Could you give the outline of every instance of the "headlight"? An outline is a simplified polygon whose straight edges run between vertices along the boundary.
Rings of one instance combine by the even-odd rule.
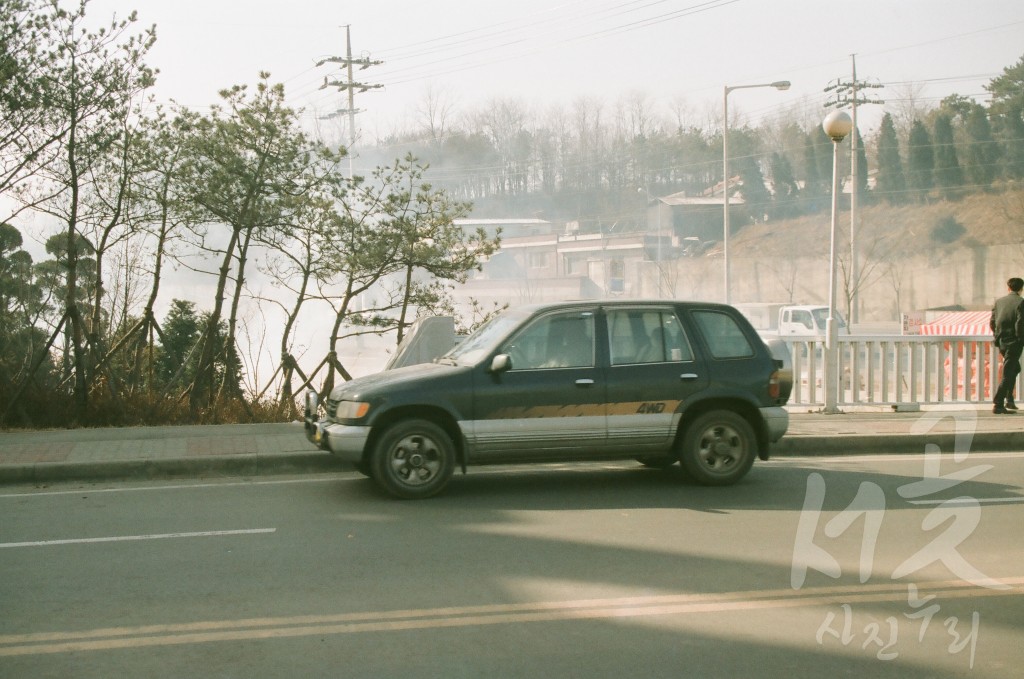
[[[336,408],[335,417],[339,419],[358,419],[364,417],[369,410],[370,404],[365,402],[344,401],[340,401]]]

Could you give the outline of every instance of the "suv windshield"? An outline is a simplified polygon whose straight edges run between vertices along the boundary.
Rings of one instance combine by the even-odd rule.
[[[506,312],[493,318],[475,331],[438,360],[465,365],[476,364],[492,352],[504,338],[526,318],[530,315],[529,311],[519,309]]]

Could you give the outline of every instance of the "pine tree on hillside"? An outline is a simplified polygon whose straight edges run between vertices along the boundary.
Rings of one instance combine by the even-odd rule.
[[[964,183],[963,172],[960,166],[954,140],[954,133],[951,119],[948,114],[941,113],[935,118],[934,129],[935,171],[934,177],[936,185],[947,199],[956,199],[959,195]]]
[[[858,129],[854,129],[854,134],[856,135],[857,155],[857,175],[856,179],[857,183],[858,196],[863,197],[867,196],[868,180],[869,172],[868,163],[864,141]]]
[[[798,188],[791,164],[786,156],[777,152],[773,152],[770,157],[770,171],[774,194],[772,198],[774,206],[773,213],[775,217],[786,218],[797,215],[796,202],[798,194]]]
[[[971,184],[978,189],[985,189],[989,188],[997,175],[1000,155],[1000,148],[993,136],[987,112],[982,106],[976,105],[968,114],[965,123],[965,129],[968,139],[968,151],[965,164],[966,173]]]
[[[997,129],[997,138],[1002,142],[1004,166],[1004,176],[1008,179],[1024,179],[1024,56],[1017,63],[1004,69],[1002,74],[991,81],[985,88],[992,96],[991,110],[992,120]]]
[[[816,212],[828,203],[823,199],[826,194],[826,180],[818,161],[819,157],[816,147],[816,135],[812,133],[807,133],[804,149],[804,184],[800,194],[801,213],[810,214]]]
[[[915,120],[912,125],[909,136],[908,149],[908,163],[907,184],[915,198],[923,203],[927,198],[930,191],[934,186],[934,180],[935,160],[931,137],[923,123],[919,120]]]
[[[878,135],[877,146],[878,170],[875,192],[891,204],[898,204],[906,201],[906,180],[903,169],[895,127],[891,114],[887,113],[883,117]]]
[[[762,222],[769,209],[770,195],[765,185],[764,177],[760,168],[760,164],[757,157],[749,155],[738,160],[740,178],[742,183],[741,193],[750,217],[754,222]]]

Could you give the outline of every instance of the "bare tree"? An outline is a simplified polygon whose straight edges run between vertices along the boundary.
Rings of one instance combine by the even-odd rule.
[[[455,100],[449,91],[434,84],[428,84],[415,108],[418,117],[417,121],[427,132],[432,143],[439,146],[445,142],[449,133],[455,108]]]
[[[896,96],[886,96],[886,108],[892,112],[893,118],[901,140],[905,143],[910,133],[911,128],[915,120],[924,120],[932,107],[924,96],[925,84],[907,82],[896,85],[892,88]]]

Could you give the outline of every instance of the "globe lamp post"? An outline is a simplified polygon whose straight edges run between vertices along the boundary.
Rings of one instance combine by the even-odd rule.
[[[839,161],[839,144],[849,135],[853,128],[852,118],[844,111],[834,111],[825,118],[822,124],[823,129],[833,143],[832,198],[831,214],[829,300],[828,313],[826,325],[824,380],[824,414],[839,414],[838,399],[840,388],[840,378],[838,364],[838,327],[835,316],[837,289],[837,223],[840,186]]]

